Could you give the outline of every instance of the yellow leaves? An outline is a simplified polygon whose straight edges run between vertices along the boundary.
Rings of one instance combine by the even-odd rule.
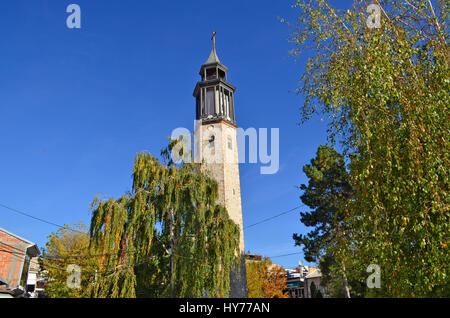
[[[449,104],[448,85],[448,47],[432,47],[428,39],[419,34],[417,39],[411,35],[412,29],[398,25],[398,37],[388,32],[379,35],[363,33],[367,42],[361,42],[360,54],[354,54],[353,47],[337,46],[336,55],[342,57],[333,63],[331,58],[314,61],[307,67],[302,91],[307,96],[320,98],[319,102],[307,102],[303,109],[303,116],[313,110],[330,115],[332,122],[329,137],[338,136],[345,128],[344,123],[349,124],[351,129],[348,135],[343,135],[345,145],[351,148],[356,145],[358,153],[351,166],[352,182],[355,186],[354,205],[350,210],[350,220],[355,220],[351,240],[361,252],[370,254],[377,258],[384,269],[392,263],[412,273],[400,272],[405,279],[394,284],[392,293],[409,297],[411,280],[417,285],[416,294],[421,297],[431,280],[434,293],[437,286],[443,286],[449,275],[448,267],[442,266],[447,259],[448,216],[445,200],[448,187],[447,173],[449,160],[446,150],[449,141],[445,137],[449,127],[447,108]],[[310,40],[321,39],[325,28],[313,30],[301,36],[311,36]],[[341,97],[349,103],[341,111],[330,104]],[[413,23],[425,17],[422,12],[415,11],[406,18]],[[428,266],[442,268],[442,273],[429,275],[421,270]],[[389,246],[394,258],[387,257],[379,246]],[[418,212],[430,209],[430,216],[422,221]],[[312,18],[310,12],[304,11],[300,23]],[[324,47],[320,47],[316,57],[327,56]],[[333,25],[327,24],[330,29],[341,31]],[[421,47],[422,41],[428,45],[424,51]],[[339,121],[345,114],[348,121]],[[420,243],[424,236],[428,242]]]
[[[96,266],[96,257],[90,257],[92,251],[89,248],[89,236],[86,232],[86,226],[82,222],[73,227],[66,225],[65,227],[50,235],[46,244],[46,248],[43,254],[43,264],[48,273],[50,280],[46,293],[51,297],[81,297],[81,290],[73,289],[67,292],[67,289],[60,287],[65,286],[68,275],[67,266],[71,264],[77,264],[86,275],[82,277],[82,284],[88,275]]]

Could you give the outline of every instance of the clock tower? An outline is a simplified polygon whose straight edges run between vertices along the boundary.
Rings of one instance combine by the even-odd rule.
[[[197,162],[202,162],[202,169],[218,182],[219,195],[218,204],[222,205],[227,209],[229,216],[240,228],[240,248],[241,266],[230,274],[230,297],[237,298],[247,298],[247,292],[243,223],[240,184],[238,152],[237,141],[234,96],[236,88],[228,82],[227,77],[228,69],[220,61],[216,52],[215,43],[215,33],[214,31],[212,49],[208,60],[201,66],[200,73],[201,79],[197,84],[193,94],[196,99],[195,155]]]

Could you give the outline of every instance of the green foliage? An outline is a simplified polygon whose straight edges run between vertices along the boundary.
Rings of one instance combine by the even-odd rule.
[[[348,204],[352,198],[353,192],[350,182],[350,175],[346,168],[344,157],[331,147],[326,145],[320,145],[317,150],[316,157],[311,160],[311,164],[303,166],[303,171],[309,179],[308,185],[303,184],[299,187],[303,192],[300,198],[311,210],[310,212],[301,212],[301,222],[307,226],[313,228],[307,235],[297,234],[293,236],[296,245],[302,246],[306,261],[318,263],[322,274],[322,285],[327,287],[332,297],[345,297],[344,284],[348,283],[351,297],[358,297],[362,295],[361,283],[357,278],[349,280],[343,269],[342,263],[351,264],[352,260],[343,253],[343,249],[348,231],[348,227],[345,221],[348,210]]]
[[[89,248],[89,236],[86,229],[86,224],[80,223],[72,227],[67,225],[48,236],[46,247],[43,251],[41,263],[43,270],[47,271],[48,284],[45,288],[45,292],[48,297],[55,298],[77,298],[84,297],[85,290],[93,278],[97,266],[96,257]],[[67,272],[67,267],[72,264],[80,265],[81,273],[81,288],[68,288],[67,279],[71,273]]]
[[[323,296],[321,292],[316,286],[314,282],[311,282],[310,288],[311,294],[311,298],[323,298]]]
[[[170,161],[166,166],[149,154],[137,154],[133,171],[133,192],[116,200],[112,199],[105,201],[95,200],[92,205],[93,211],[91,225],[91,245],[107,255],[100,260],[101,277],[89,292],[92,297],[228,297],[230,286],[229,273],[239,262],[239,228],[229,217],[225,208],[216,204],[218,193],[217,183],[202,173],[200,165],[194,164],[184,164],[176,166]],[[167,155],[175,143],[171,143],[168,150],[164,151],[162,155]]]
[[[265,275],[268,264],[267,264],[269,260],[265,257],[263,261],[246,261],[247,286],[248,290],[248,298],[264,298],[263,288],[263,284],[265,277]]]
[[[344,295],[342,289],[346,280],[342,268],[342,262],[348,263],[352,261],[345,258],[342,252],[346,230],[345,217],[348,212],[348,204],[352,197],[352,188],[350,182],[350,175],[346,168],[344,157],[328,145],[320,145],[315,158],[311,160],[311,164],[303,166],[303,170],[309,179],[308,185],[303,184],[299,187],[303,192],[300,198],[311,210],[310,212],[301,212],[301,222],[307,226],[315,228],[306,235],[293,234],[295,244],[303,247],[305,259],[310,262],[315,262],[319,264],[323,277],[322,285],[327,286],[334,296],[339,297]],[[352,296],[358,296],[357,289],[360,284],[356,281],[351,281],[350,286]]]
[[[303,170],[309,179],[309,185],[302,184],[300,188],[303,192],[300,198],[305,205],[313,210],[310,212],[301,212],[301,222],[310,227],[314,227],[314,229],[306,235],[293,235],[296,245],[303,246],[303,250],[305,255],[305,259],[310,262],[319,262],[321,258],[325,255],[329,247],[336,244],[338,232],[343,231],[344,209],[351,195],[350,175],[346,170],[343,156],[329,146],[323,145],[317,149],[316,158],[311,160],[311,165],[304,165]]]
[[[305,84],[297,91],[305,95],[305,103],[302,109],[302,119],[307,121],[315,112],[328,115],[330,120],[329,135],[332,142],[339,135],[346,153],[352,160],[350,167],[351,181],[354,193],[345,222],[349,228],[342,252],[360,264],[353,264],[358,270],[373,263],[381,267],[382,289],[370,291],[375,296],[407,297],[444,296],[450,293],[449,272],[450,254],[448,250],[450,216],[449,207],[449,115],[450,95],[448,34],[449,2],[421,0],[401,1],[376,1],[381,7],[381,29],[369,29],[366,24],[367,17],[366,8],[371,1],[356,1],[353,7],[346,12],[334,9],[325,0],[298,2],[300,11],[297,30],[293,36],[296,47],[294,54],[301,54],[306,49],[313,49],[301,81]]]

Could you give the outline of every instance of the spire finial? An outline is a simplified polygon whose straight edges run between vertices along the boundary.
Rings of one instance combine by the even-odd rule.
[[[213,45],[215,48],[215,43],[216,31],[213,31],[213,34],[211,40],[213,41]]]
[[[213,44],[211,52],[209,58],[205,64],[220,63],[220,61],[218,57],[216,52],[215,43],[216,31],[214,31],[211,39],[213,42]]]

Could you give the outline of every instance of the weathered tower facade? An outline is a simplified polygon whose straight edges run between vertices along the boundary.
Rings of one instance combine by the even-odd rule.
[[[227,210],[231,219],[240,227],[240,251],[241,262],[240,275],[238,270],[232,273],[230,297],[247,297],[247,286],[246,282],[244,238],[239,171],[239,167],[234,100],[234,93],[236,88],[227,81],[227,68],[220,61],[217,55],[215,45],[215,36],[213,36],[213,45],[211,53],[206,63],[201,66],[200,74],[201,80],[197,84],[193,93],[196,100],[195,154],[197,162],[203,162],[203,170],[218,182],[219,190],[219,204],[223,205]]]

